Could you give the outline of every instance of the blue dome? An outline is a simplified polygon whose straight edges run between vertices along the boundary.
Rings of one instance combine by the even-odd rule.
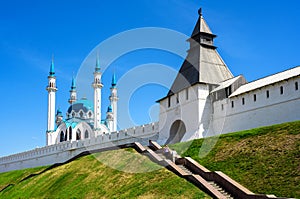
[[[80,110],[84,110],[82,111],[86,113],[90,111],[92,111],[93,113],[94,107],[94,106],[92,102],[86,99],[83,99],[79,100],[72,104],[68,109],[67,113],[69,113],[69,115],[72,111],[73,109],[75,112],[79,112]]]

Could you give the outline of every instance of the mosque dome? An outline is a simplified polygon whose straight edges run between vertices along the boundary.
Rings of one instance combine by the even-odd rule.
[[[85,113],[89,113],[87,112],[92,111],[93,113],[93,109],[94,107],[93,102],[90,101],[85,98],[81,98],[83,99],[77,101],[70,106],[67,111],[68,114],[71,114],[72,110],[73,111],[77,113],[81,111],[81,110]]]

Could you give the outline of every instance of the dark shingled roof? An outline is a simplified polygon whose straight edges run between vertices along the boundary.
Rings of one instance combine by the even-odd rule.
[[[190,48],[187,56],[180,69],[178,74],[173,83],[166,97],[178,92],[193,85],[198,83],[217,84],[225,80],[234,77],[216,50],[216,48],[213,44],[213,40],[216,36],[211,31],[209,27],[205,21],[201,13],[199,11],[199,17],[196,24],[191,37],[188,41],[190,42]]]

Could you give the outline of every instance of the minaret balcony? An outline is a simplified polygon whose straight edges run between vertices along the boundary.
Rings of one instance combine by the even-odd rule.
[[[102,88],[103,86],[103,84],[101,83],[94,83],[91,85],[95,88]]]
[[[49,92],[56,92],[58,89],[55,87],[48,87],[50,86],[46,87],[46,90]]]

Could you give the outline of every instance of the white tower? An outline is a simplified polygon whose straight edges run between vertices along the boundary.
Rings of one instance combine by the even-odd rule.
[[[110,130],[112,133],[113,131],[112,129],[114,128],[113,125],[114,124],[113,119],[114,121],[112,109],[111,105],[109,105],[106,113],[106,118],[107,126]]]
[[[50,70],[48,78],[48,85],[46,88],[46,89],[48,92],[48,112],[47,131],[47,145],[49,145],[52,143],[51,136],[50,134],[55,131],[55,94],[57,90],[56,85],[56,80],[54,68],[54,63],[53,58],[51,62]]]
[[[67,101],[71,104],[73,104],[77,99],[76,86],[75,79],[74,76],[72,79],[72,83],[70,93],[70,99]]]
[[[113,116],[113,125],[111,129],[110,128],[111,132],[117,131],[117,103],[118,99],[117,92],[116,83],[116,79],[115,74],[113,74],[111,88],[110,87],[111,93],[111,94],[109,98]]]
[[[92,85],[94,89],[94,130],[100,130],[101,118],[101,90],[103,86],[103,85],[101,82],[101,76],[99,59],[97,56],[95,71],[94,74],[94,81]]]

